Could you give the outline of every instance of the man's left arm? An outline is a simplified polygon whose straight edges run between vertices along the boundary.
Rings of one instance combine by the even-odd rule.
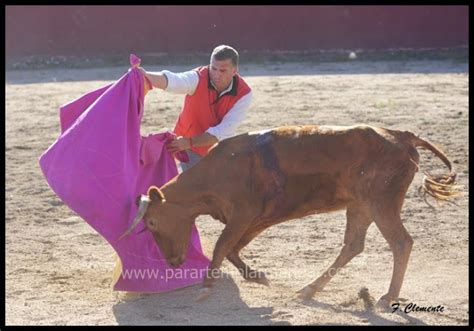
[[[176,152],[182,150],[186,150],[192,147],[197,147],[210,146],[224,139],[234,136],[238,126],[244,121],[248,108],[249,110],[253,95],[251,91],[237,101],[234,105],[223,118],[221,122],[217,125],[208,129],[207,131],[200,135],[190,138],[180,137],[170,143],[167,147],[170,152]]]
[[[216,141],[214,143],[231,137],[235,135],[237,128],[241,125],[245,118],[251,103],[253,95],[252,91],[251,91],[245,95],[237,101],[234,105],[223,118],[221,122],[217,125],[208,129],[204,134],[208,134],[215,137]],[[194,145],[194,137],[193,139],[193,147]]]

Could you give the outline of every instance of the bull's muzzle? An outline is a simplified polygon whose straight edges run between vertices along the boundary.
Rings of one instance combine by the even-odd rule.
[[[168,262],[171,266],[175,267],[179,267],[180,266],[185,262],[186,258],[186,254],[182,254],[181,256],[173,258],[173,259],[168,260]]]
[[[134,219],[132,223],[125,233],[120,236],[119,240],[121,240],[129,235],[135,228],[144,216],[146,212],[150,200],[147,195],[142,195],[141,197],[137,214]]]

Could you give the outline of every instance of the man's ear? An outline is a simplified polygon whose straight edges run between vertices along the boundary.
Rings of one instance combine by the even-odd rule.
[[[162,192],[159,188],[155,186],[151,186],[148,190],[147,194],[152,201],[160,201],[164,202],[166,201],[164,196]]]

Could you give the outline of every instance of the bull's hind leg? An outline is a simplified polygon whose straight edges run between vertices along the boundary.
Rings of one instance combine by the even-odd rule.
[[[354,203],[348,206],[346,213],[347,221],[343,248],[333,264],[318,278],[313,282],[298,291],[299,297],[302,299],[309,299],[313,297],[316,292],[324,290],[323,289],[336,273],[354,257],[362,252],[364,248],[364,244],[367,230],[372,221],[368,208],[359,204]]]
[[[413,240],[406,230],[402,223],[400,216],[400,208],[391,204],[389,205],[379,204],[374,209],[374,220],[377,226],[388,243],[392,251],[394,260],[393,273],[388,293],[382,296],[378,303],[378,306],[385,308],[389,307],[391,301],[398,299],[401,288],[408,263],[409,258],[413,244]]]
[[[252,269],[244,262],[242,260],[239,255],[240,251],[246,246],[259,234],[263,231],[267,227],[263,228],[256,228],[248,230],[233,249],[227,258],[239,271],[245,280],[269,286],[269,282],[264,273]]]

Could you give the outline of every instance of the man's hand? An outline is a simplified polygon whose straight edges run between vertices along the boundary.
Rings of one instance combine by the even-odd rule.
[[[179,136],[180,137],[175,137],[173,140],[168,143],[166,147],[169,152],[174,153],[184,150],[190,149],[191,147],[190,139],[185,137]]]
[[[147,73],[145,69],[140,66],[138,66],[138,69],[142,72],[145,77],[147,76]]]
[[[153,87],[162,89],[166,89],[168,82],[167,78],[163,73],[159,72],[148,72],[140,66],[138,68],[143,74],[145,78],[145,81],[148,81],[152,86]]]
[[[144,79],[144,94],[146,97],[147,93],[154,87],[151,86],[152,84],[148,77],[146,70],[139,66],[138,69],[143,73]]]

